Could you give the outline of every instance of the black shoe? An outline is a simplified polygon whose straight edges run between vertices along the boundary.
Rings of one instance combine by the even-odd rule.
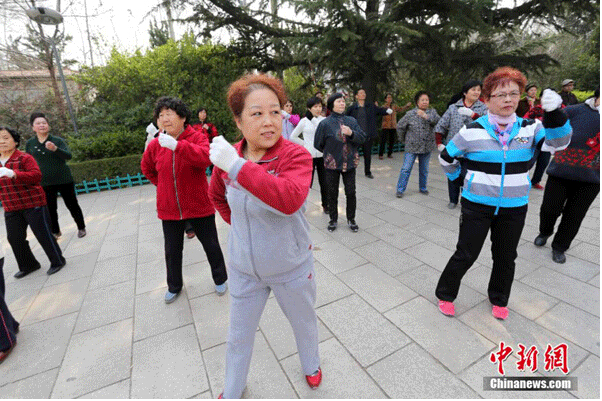
[[[329,209],[327,207],[323,207],[323,213],[325,214],[329,214]]]
[[[337,222],[335,221],[330,221],[327,228],[328,230],[328,231],[332,232],[336,230],[337,226]]]
[[[22,278],[35,271],[36,271],[42,267],[39,264],[37,267],[29,271],[19,271],[13,275],[15,276],[14,277],[18,279]]]
[[[366,177],[372,179],[374,179],[374,177],[370,172],[369,174],[365,174]]]
[[[545,236],[541,234],[540,234],[535,238],[534,243],[534,245],[538,247],[544,246],[545,245],[548,238],[549,238],[549,234],[548,236]]]
[[[423,190],[425,191],[420,190],[420,193],[428,196],[429,195],[429,191],[427,190]]]
[[[359,230],[359,227],[355,221],[355,220],[351,219],[353,220],[348,220],[348,225],[351,230],[351,231],[356,232]]]
[[[566,258],[564,252],[561,252],[556,250],[552,250],[552,259],[554,262],[562,264],[566,262]]]
[[[66,261],[63,261],[63,264],[55,267],[51,267],[47,272],[47,275],[51,275],[57,272],[63,268],[66,264]]]
[[[396,193],[396,197],[398,198],[402,198],[403,196],[403,192],[397,191]]]

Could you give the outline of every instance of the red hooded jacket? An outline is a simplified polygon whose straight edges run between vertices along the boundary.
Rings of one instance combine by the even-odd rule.
[[[214,214],[215,210],[208,197],[208,184],[205,172],[207,167],[211,164],[209,157],[209,143],[205,135],[188,125],[185,129],[177,138],[178,144],[175,151],[161,146],[157,138],[153,139],[144,153],[141,163],[142,172],[157,188],[157,209],[159,220],[179,220],[204,217]]]

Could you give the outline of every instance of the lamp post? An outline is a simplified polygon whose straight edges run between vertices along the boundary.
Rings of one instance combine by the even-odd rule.
[[[58,12],[48,8],[40,7],[37,7],[26,10],[27,16],[33,21],[45,25],[57,25],[63,22],[63,16]],[[74,114],[62,67],[60,56],[53,39],[49,37],[48,39],[51,45],[54,56],[56,60],[58,70],[62,84],[69,112],[76,136],[78,135],[78,130]]]

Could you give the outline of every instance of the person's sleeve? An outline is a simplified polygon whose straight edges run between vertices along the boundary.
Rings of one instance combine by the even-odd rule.
[[[34,158],[30,154],[25,154],[19,167],[19,170],[14,170],[16,176],[12,178],[16,183],[25,184],[40,184],[42,177],[41,171],[38,165]]]
[[[297,126],[298,123],[299,125],[300,120],[300,116],[296,114],[294,114],[290,116],[289,121],[293,126]]]
[[[207,136],[197,132],[191,136],[190,136],[188,140],[180,140],[175,150],[176,156],[196,167],[205,168],[209,167],[212,164],[209,157],[209,140]]]
[[[387,115],[387,110],[388,108],[381,107],[377,106],[375,106],[377,116],[378,115],[383,116]]]
[[[355,118],[352,117],[346,120],[350,129],[352,130],[352,135],[348,138],[354,143],[359,144],[363,144],[367,139],[367,135],[360,126]]]
[[[150,182],[156,186],[157,186],[158,182],[158,173],[155,166],[155,154],[156,146],[151,143],[144,153],[141,162],[141,171]]]
[[[226,194],[226,187],[222,177],[222,170],[217,167],[214,167],[211,177],[208,193],[209,198],[215,208],[226,223],[231,224],[231,210],[227,201]]]
[[[442,139],[446,137],[449,129],[450,120],[451,116],[451,108],[455,106],[451,105],[445,112],[434,127],[434,131],[438,137]],[[438,142],[439,144],[443,142]]]
[[[399,140],[403,143],[405,142],[405,138],[407,131],[409,119],[409,116],[410,112],[408,112],[398,121],[396,129]]]
[[[311,155],[304,148],[294,147],[286,156],[286,162],[281,164],[284,168],[276,175],[268,173],[262,166],[249,161],[239,160],[229,174],[229,178],[237,181],[260,205],[277,214],[284,215],[291,215],[298,211],[304,204],[309,192],[313,165]]]
[[[53,151],[53,155],[63,160],[69,160],[72,158],[72,154],[70,152],[68,147],[65,142],[61,139],[60,138],[56,138],[56,143],[54,144],[58,147],[54,153]]]
[[[218,132],[214,124],[210,124],[210,140],[211,140],[216,137],[219,136]]]
[[[325,121],[327,120],[322,120],[318,125],[318,126],[315,133],[314,140],[314,148],[321,152],[325,151],[324,150],[326,139],[326,127],[327,123]]]
[[[542,140],[544,141],[541,149],[542,151],[555,152],[565,149],[569,145],[572,134],[572,128],[570,124],[570,121],[564,111],[560,109],[557,109],[550,112],[544,112],[543,120],[543,124],[536,123],[535,132],[535,136],[534,147]]]
[[[440,119],[440,117],[435,109],[430,109],[428,115],[428,117],[427,122],[432,126],[436,125]]]
[[[467,142],[465,138],[467,130],[466,125],[460,129],[460,130],[447,145],[445,149],[439,154],[439,160],[444,172],[451,182],[459,179],[461,172],[461,167],[458,158],[463,157],[467,150]]]
[[[289,140],[293,142],[302,146],[304,145],[304,141],[300,139],[300,135],[303,131],[305,124],[309,121],[305,118],[300,120],[300,121],[292,132],[290,137]]]

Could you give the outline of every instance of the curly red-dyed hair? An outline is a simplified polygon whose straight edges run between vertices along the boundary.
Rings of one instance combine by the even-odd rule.
[[[275,93],[278,98],[281,107],[283,107],[287,99],[284,86],[281,80],[265,74],[261,73],[259,74],[246,74],[231,84],[227,94],[227,100],[234,117],[239,117],[241,114],[244,107],[245,100],[249,93],[258,89],[268,89]]]
[[[518,70],[514,68],[505,66],[507,67],[500,67],[486,77],[483,82],[482,90],[482,94],[485,99],[489,99],[491,94],[496,87],[506,85],[510,82],[515,82],[519,87],[521,93],[524,91],[527,81],[526,77]]]

